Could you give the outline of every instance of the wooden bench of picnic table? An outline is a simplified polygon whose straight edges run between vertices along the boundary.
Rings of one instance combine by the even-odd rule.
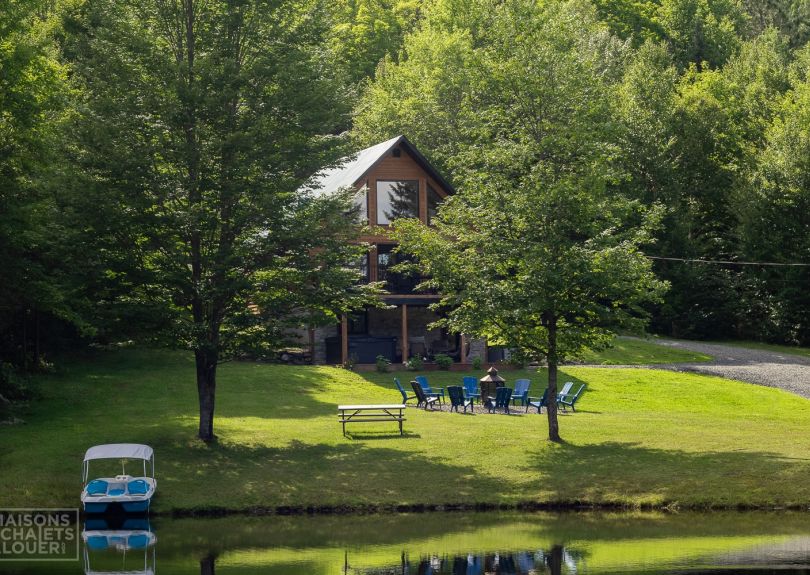
[[[403,427],[405,404],[373,404],[369,405],[338,405],[339,419],[343,427],[343,434],[346,435],[346,423],[365,422],[394,421],[398,422],[400,433],[403,436]]]

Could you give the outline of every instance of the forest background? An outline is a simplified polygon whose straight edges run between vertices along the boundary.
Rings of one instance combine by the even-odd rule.
[[[588,0],[526,2],[483,0],[364,0],[269,2],[254,0],[10,0],[0,10],[0,354],[5,394],[12,397],[15,374],[42,368],[56,352],[135,339],[195,347],[200,335],[183,330],[183,315],[194,303],[169,290],[167,276],[184,273],[183,251],[150,243],[190,217],[205,230],[206,218],[184,204],[181,218],[173,210],[171,192],[159,202],[144,202],[156,180],[173,178],[171,154],[186,148],[166,144],[174,135],[155,118],[178,118],[185,105],[159,95],[185,93],[162,85],[158,58],[167,34],[148,26],[173,9],[210,9],[210,57],[200,77],[211,81],[199,94],[216,94],[195,104],[209,133],[195,136],[204,163],[207,141],[228,141],[231,146],[209,168],[211,173],[247,190],[266,189],[280,204],[263,206],[269,212],[319,219],[325,215],[295,203],[295,191],[312,173],[356,149],[404,133],[457,186],[474,177],[464,155],[476,137],[470,96],[476,86],[476,59],[490,48],[491,32],[520,11],[502,9],[512,3],[555,14],[561,67],[518,71],[510,78],[519,83],[522,74],[565,74],[573,45],[585,38],[588,45],[577,52],[599,60],[608,100],[610,187],[645,206],[661,205],[663,219],[646,251],[659,278],[671,284],[662,302],[649,307],[653,333],[697,339],[742,339],[810,346],[810,0]],[[255,121],[228,123],[229,115],[215,116],[239,89]],[[266,165],[268,174],[228,174],[229,153],[241,158],[258,149],[267,154],[233,166]],[[219,55],[231,50],[252,71],[238,87],[220,79],[238,76]],[[280,325],[261,331],[264,353],[282,344]],[[302,239],[281,236],[271,249],[313,248]],[[350,276],[312,279],[312,286],[352,284]],[[276,294],[265,306],[286,309],[299,305]],[[290,222],[272,220],[250,224],[281,230]],[[247,334],[253,327],[235,322],[222,329]],[[284,270],[307,271],[305,263],[287,261]],[[320,303],[322,310],[335,311],[335,299]],[[228,257],[244,257],[244,241]],[[314,289],[306,305],[318,309]],[[234,345],[251,346],[234,335]],[[261,98],[249,91],[261,84]],[[188,118],[176,122],[180,134]]]

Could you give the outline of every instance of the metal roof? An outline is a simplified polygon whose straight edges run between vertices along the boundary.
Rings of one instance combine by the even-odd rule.
[[[449,193],[454,193],[454,189],[404,135],[400,135],[391,139],[361,150],[354,155],[341,159],[335,167],[323,170],[314,175],[301,189],[312,191],[318,195],[329,194],[343,188],[352,187],[394,148],[400,146],[405,149],[424,170]]]

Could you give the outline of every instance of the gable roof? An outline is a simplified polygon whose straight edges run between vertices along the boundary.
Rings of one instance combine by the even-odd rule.
[[[342,159],[335,167],[320,171],[311,178],[301,189],[310,190],[319,195],[332,193],[342,188],[353,187],[362,178],[393,149],[399,146],[406,150],[429,176],[439,184],[449,193],[455,193],[454,189],[444,178],[403,134],[391,139],[361,150],[354,155]]]

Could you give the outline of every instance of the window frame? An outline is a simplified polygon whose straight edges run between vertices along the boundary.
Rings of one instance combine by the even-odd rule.
[[[387,222],[382,222],[380,217],[385,215],[382,211],[380,199],[380,184],[410,183],[415,184],[415,214],[407,217],[411,218],[420,219],[421,195],[421,184],[420,179],[379,179],[375,180],[375,222],[377,225],[386,226],[390,225],[394,220],[389,219]]]

